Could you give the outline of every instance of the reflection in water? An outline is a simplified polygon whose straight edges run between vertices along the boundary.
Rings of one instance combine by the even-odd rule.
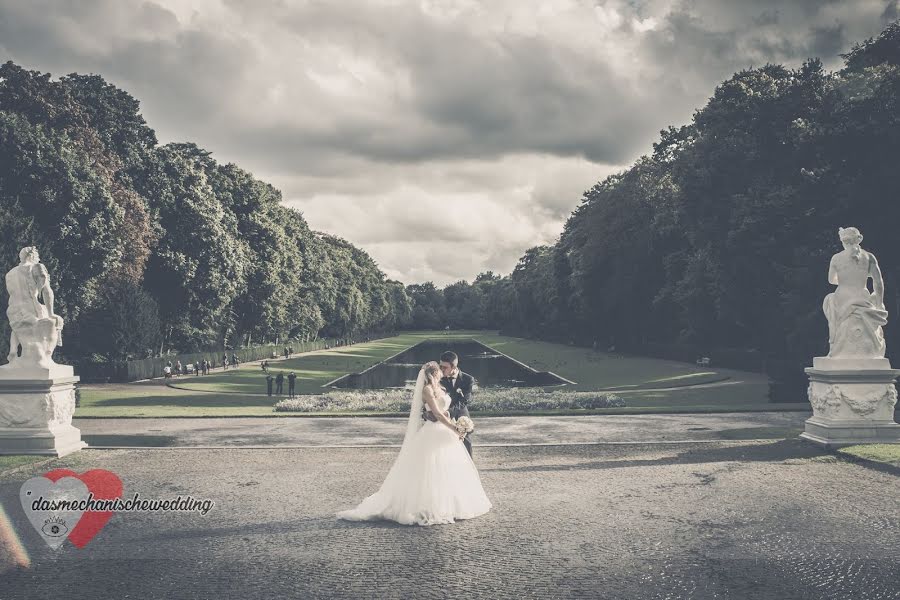
[[[559,385],[566,382],[549,373],[534,371],[500,354],[475,340],[449,341],[424,341],[362,373],[348,375],[332,384],[334,388],[356,389],[412,388],[421,365],[431,360],[438,361],[442,352],[450,350],[459,355],[459,369],[473,376],[480,387],[535,387]]]

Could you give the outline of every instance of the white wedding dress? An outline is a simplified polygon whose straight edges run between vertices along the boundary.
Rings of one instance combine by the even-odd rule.
[[[406,437],[399,453],[385,480],[378,491],[367,497],[354,509],[337,512],[337,518],[355,521],[386,519],[403,524],[431,525],[452,523],[456,520],[473,518],[486,513],[493,507],[482,486],[478,471],[458,435],[444,424],[425,420],[421,417],[424,374],[420,371],[414,395]],[[449,408],[450,397],[445,393],[438,400],[444,412]]]

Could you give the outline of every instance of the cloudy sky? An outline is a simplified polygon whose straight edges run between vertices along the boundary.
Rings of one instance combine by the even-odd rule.
[[[57,75],[97,72],[140,99],[144,116],[162,141],[195,141],[221,162],[234,162],[282,189],[286,203],[302,211],[313,228],[337,234],[368,250],[388,276],[409,283],[432,280],[440,286],[488,270],[507,274],[527,247],[553,242],[585,189],[649,151],[662,127],[687,123],[718,83],[738,69],[774,62],[797,66],[807,57],[818,56],[832,69],[840,65],[839,54],[900,16],[896,0],[551,0],[383,0],[379,1],[205,0],[0,0],[0,59]]]

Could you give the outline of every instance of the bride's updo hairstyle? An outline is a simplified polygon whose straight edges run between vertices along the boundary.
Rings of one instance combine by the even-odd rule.
[[[426,377],[426,385],[431,385],[436,391],[441,378],[440,365],[435,361],[429,361],[423,365],[422,369],[424,370]]]

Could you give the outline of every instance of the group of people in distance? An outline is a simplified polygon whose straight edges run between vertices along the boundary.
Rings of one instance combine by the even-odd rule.
[[[169,360],[163,370],[165,378],[170,378],[174,376],[194,374],[195,375],[208,375],[211,369],[215,366],[208,360],[197,361],[191,364],[183,365],[180,360],[176,360],[174,365]]]
[[[273,396],[273,382],[275,387],[275,394],[279,395],[283,395],[283,386],[285,378],[288,380],[288,398],[294,398],[295,396],[296,374],[292,371],[285,377],[284,374],[280,372],[274,377],[269,373],[267,372],[266,380],[267,384],[267,396]]]
[[[293,371],[286,375],[279,372],[274,377],[269,372],[269,361],[265,358],[260,364],[261,368],[266,375],[268,396],[284,394],[284,379],[288,380],[288,398],[295,398],[296,376]],[[170,378],[174,376],[191,374],[198,375],[207,375],[215,365],[208,360],[197,361],[193,364],[183,365],[179,359],[174,364],[169,360],[163,370],[165,378]],[[238,357],[234,352],[229,359],[227,353],[222,354],[222,367],[226,370],[229,366],[236,368],[241,364]],[[284,347],[284,358],[289,358],[294,352],[293,347]]]
[[[230,365],[231,367],[236,368],[240,365],[240,361],[238,357],[234,352],[232,355],[230,361],[226,353],[223,353],[222,360],[223,365],[223,369],[227,369]]]
[[[296,397],[296,375],[293,371],[286,375],[280,372],[273,376],[269,371],[269,359],[263,359],[260,364],[262,371],[266,374],[267,396],[284,395],[284,382],[287,378],[288,386],[287,394],[290,399]],[[207,375],[216,363],[204,359],[184,366],[180,360],[176,360],[174,364],[169,360],[163,369],[164,377],[168,379],[180,375]],[[221,357],[223,370],[230,367],[237,368],[240,364],[240,360],[235,352],[230,357],[224,352]],[[284,358],[288,359],[294,352],[294,348],[287,345],[284,349]]]
[[[184,365],[177,359],[173,366],[172,361],[168,361],[163,370],[165,379],[180,375],[208,375],[211,369],[215,368],[215,363],[205,359]],[[231,366],[236,369],[240,364],[240,360],[235,353],[232,354],[230,360],[226,353],[222,354],[222,365],[224,370]]]

